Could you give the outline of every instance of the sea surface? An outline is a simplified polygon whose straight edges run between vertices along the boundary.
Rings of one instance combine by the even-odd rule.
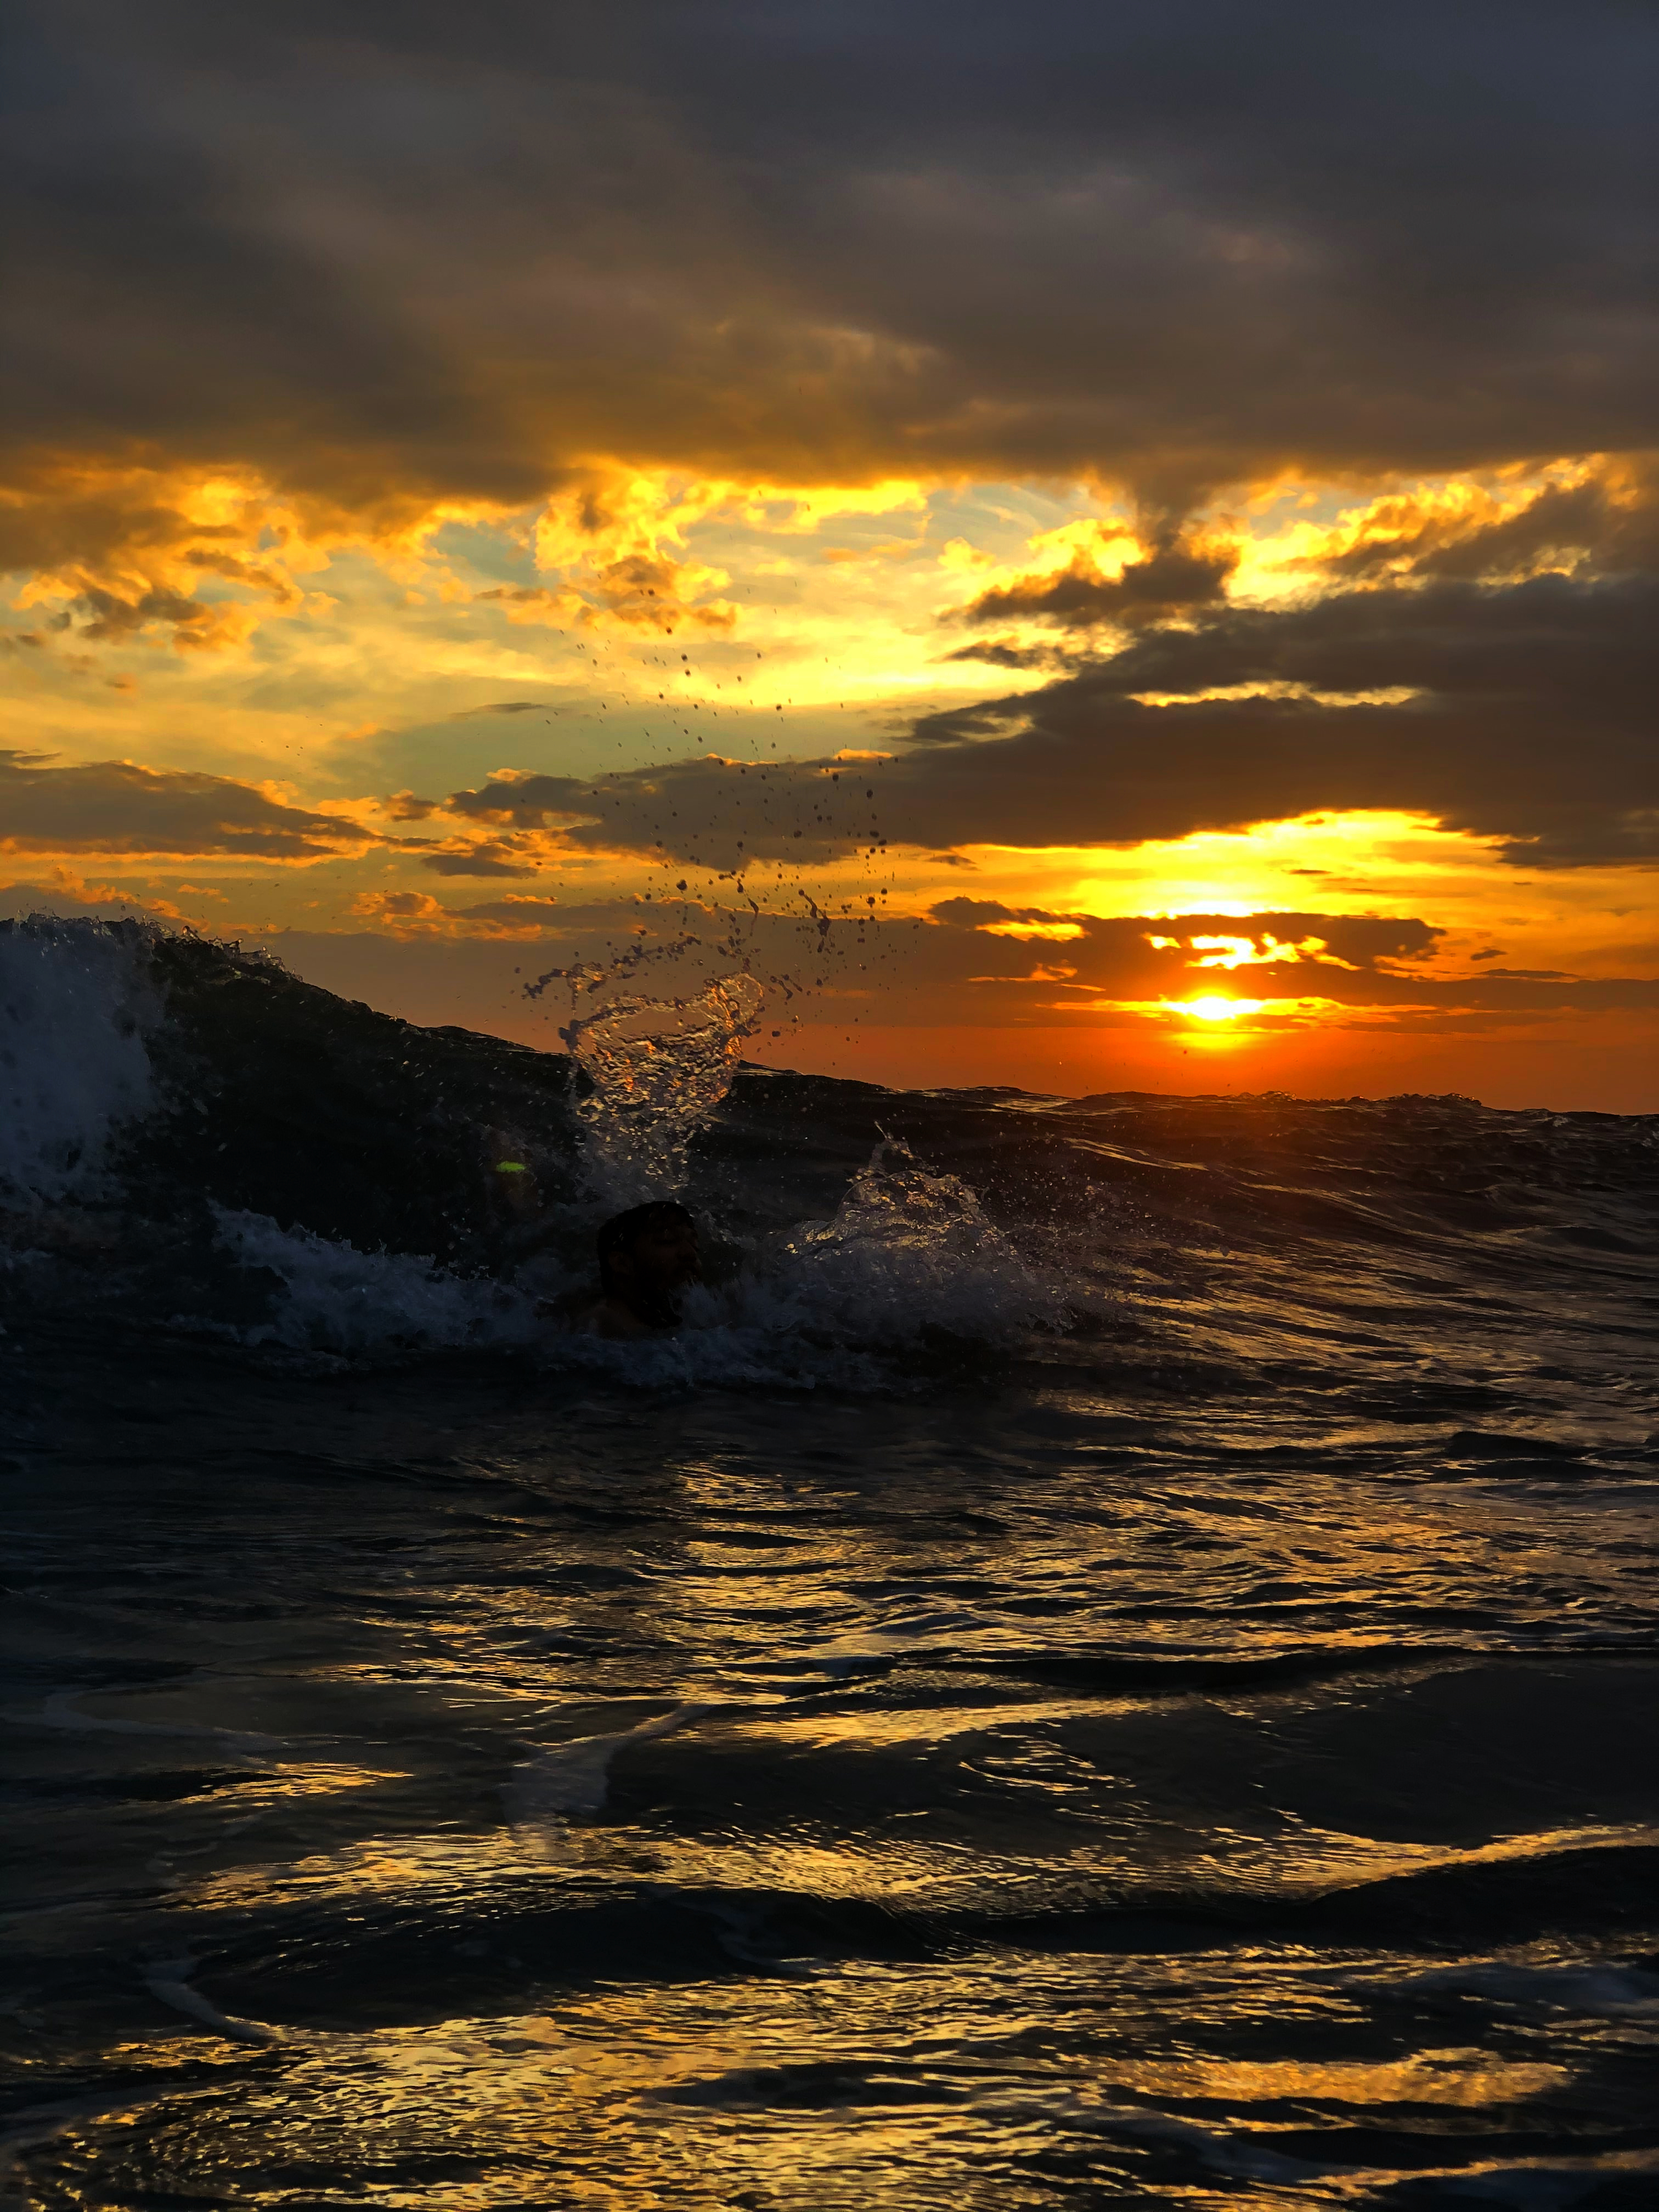
[[[9,2201],[52,2212],[548,2207],[824,2212],[1322,2206],[1648,2212],[1659,2204],[1659,1118],[1489,1110],[1461,1097],[1329,1101],[902,1091],[741,1067],[742,981],[653,1024],[638,998],[561,1054],[394,1022],[300,983],[269,959],[123,924],[0,927],[0,1460],[3,1486]],[[606,1346],[562,1326],[600,1218],[640,1190],[678,1187],[702,1222],[711,1280],[672,1339]]]

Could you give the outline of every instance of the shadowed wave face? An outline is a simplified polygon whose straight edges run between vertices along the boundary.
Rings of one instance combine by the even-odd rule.
[[[894,1091],[738,1067],[664,1168],[701,1226],[707,1272],[678,1330],[634,1345],[568,1336],[556,1313],[586,1282],[616,1164],[591,1079],[561,1055],[390,1021],[221,946],[120,927],[0,928],[0,1368],[21,1911],[6,1989],[22,2081],[9,2140],[29,2203],[888,2205],[1568,2206],[1638,2212],[1658,2190],[1650,2094],[1659,1991],[1654,1315],[1659,1121],[1489,1110],[1462,1098],[1319,1101]]]

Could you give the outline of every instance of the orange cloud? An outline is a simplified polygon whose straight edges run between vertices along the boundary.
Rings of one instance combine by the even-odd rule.
[[[452,913],[430,894],[418,891],[380,890],[362,892],[351,902],[347,911],[355,917],[373,922],[399,936],[447,929],[453,925]]]
[[[562,627],[660,630],[670,635],[687,624],[715,634],[733,629],[738,611],[728,601],[697,599],[696,593],[727,582],[726,572],[643,554],[630,554],[610,562],[586,562],[580,581],[555,589],[540,586],[494,586],[475,595],[478,600],[502,602],[510,621],[541,621]]]
[[[29,458],[0,483],[0,572],[24,577],[15,604],[55,609],[40,632],[11,633],[11,642],[41,645],[58,635],[81,645],[162,644],[185,653],[219,652],[241,645],[264,620],[334,605],[305,583],[345,546],[364,546],[394,568],[413,573],[432,534],[445,523],[502,511],[487,502],[439,499],[410,489],[364,504],[289,492],[256,466],[131,461],[67,452]],[[458,587],[443,579],[435,588],[453,598]]]
[[[91,644],[162,641],[182,652],[213,652],[240,644],[266,613],[295,611],[303,594],[296,578],[326,557],[306,541],[298,520],[249,471],[111,465],[66,458],[38,465],[0,491],[0,571],[26,574],[17,605],[57,608],[47,629]],[[215,586],[232,586],[239,596],[200,596]]]
[[[514,620],[541,619],[586,628],[672,630],[684,624],[714,633],[731,631],[738,619],[735,605],[717,596],[731,580],[726,571],[684,556],[688,529],[724,511],[752,529],[800,536],[843,514],[883,514],[924,504],[923,487],[911,479],[890,479],[870,484],[803,482],[791,486],[744,475],[716,476],[645,469],[604,457],[583,460],[573,481],[550,497],[533,526],[532,544],[538,567],[562,580],[556,587],[498,587],[478,596],[504,601]]]
[[[471,937],[510,941],[529,941],[543,936],[558,921],[557,901],[541,896],[507,893],[500,899],[464,908],[449,908],[431,894],[417,890],[373,890],[358,894],[347,910],[353,916],[399,938]]]

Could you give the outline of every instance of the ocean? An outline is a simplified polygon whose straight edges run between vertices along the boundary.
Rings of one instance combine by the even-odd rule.
[[[561,1054],[394,1021],[302,983],[265,957],[126,923],[0,924],[0,1459],[6,1493],[8,2167],[12,2202],[39,2208],[785,2208],[1471,2207],[1649,2212],[1659,2203],[1659,1117],[1488,1109],[1471,1101],[902,1091],[741,1065],[750,997],[738,976],[672,1010],[599,993]],[[572,1335],[559,1321],[608,1210],[671,1188],[697,1214],[709,1269],[678,1334],[636,1345]]]

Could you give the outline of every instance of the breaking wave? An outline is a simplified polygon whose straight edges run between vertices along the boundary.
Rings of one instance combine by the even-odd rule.
[[[1498,1112],[1456,1097],[1310,1102],[1109,1095],[1075,1102],[1002,1091],[904,1093],[740,1065],[764,997],[749,975],[720,975],[678,998],[641,993],[631,969],[572,971],[568,1055],[392,1019],[298,981],[270,957],[138,924],[40,921],[0,926],[6,1099],[0,1164],[10,1251],[35,1255],[30,1296],[90,1302],[259,1346],[359,1361],[477,1350],[654,1381],[868,1384],[981,1349],[1001,1357],[1189,1376],[1295,1370],[1299,1334],[1437,1271],[1424,1310],[1483,1304],[1504,1283],[1524,1316],[1559,1313],[1560,1298],[1650,1248],[1659,1144],[1656,1117]],[[617,1346],[570,1334],[568,1312],[592,1277],[593,1229],[617,1205],[678,1191],[703,1222],[709,1274],[672,1340]],[[1283,1303],[1263,1304],[1264,1268]]]

